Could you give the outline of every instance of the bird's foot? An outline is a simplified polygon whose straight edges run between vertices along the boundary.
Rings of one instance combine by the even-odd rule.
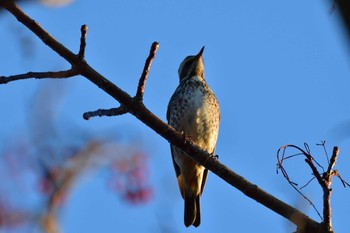
[[[181,131],[181,133],[183,137],[183,138],[185,141],[189,141],[189,142],[193,143],[193,141],[191,137],[186,135],[185,135],[184,131]]]

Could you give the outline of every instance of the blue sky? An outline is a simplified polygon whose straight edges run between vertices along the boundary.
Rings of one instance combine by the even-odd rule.
[[[22,9],[59,41],[73,51],[78,51],[81,24],[87,24],[89,28],[87,40],[86,61],[104,76],[131,94],[135,93],[138,81],[152,42],[159,41],[160,46],[148,79],[144,100],[146,106],[164,121],[168,100],[178,84],[177,70],[180,63],[187,55],[195,54],[205,45],[204,59],[206,79],[219,100],[221,108],[221,122],[217,150],[220,161],[238,173],[280,199],[301,209],[319,222],[316,214],[275,171],[277,149],[284,144],[295,144],[300,146],[307,142],[320,160],[324,158],[321,148],[315,145],[325,139],[330,154],[333,146],[338,145],[341,151],[337,167],[345,180],[350,181],[349,137],[350,105],[349,101],[350,71],[349,48],[345,44],[344,36],[330,1],[227,1],[218,2],[208,1],[114,1],[100,2],[87,0],[75,2],[64,8],[48,8],[37,4],[23,5]],[[257,232],[291,232],[293,228],[281,217],[247,197],[210,173],[202,200],[202,225],[197,229],[183,227],[183,202],[177,187],[168,143],[130,115],[112,118],[98,118],[87,121],[82,120],[82,113],[90,110],[119,106],[113,99],[81,76],[68,80],[62,80],[67,90],[58,122],[64,130],[67,121],[86,130],[113,129],[139,141],[151,157],[151,178],[155,188],[155,196],[151,203],[141,206],[132,206],[125,204],[105,189],[101,177],[93,176],[84,179],[74,190],[60,219],[64,232],[160,232],[160,225],[164,225],[178,232]],[[0,75],[7,75],[33,71],[59,70],[68,69],[69,65],[44,45],[10,15],[2,12],[0,18]],[[29,99],[33,96],[41,80],[25,80],[0,86],[1,126],[0,138],[4,139],[17,133],[26,126]],[[348,189],[343,188],[335,178],[332,202],[334,227],[337,232],[346,232],[350,227],[347,214],[350,207]],[[305,190],[322,212],[320,189],[315,182]],[[290,168],[291,172],[308,177],[310,173],[302,162]],[[24,52],[20,42],[29,38],[30,46]]]

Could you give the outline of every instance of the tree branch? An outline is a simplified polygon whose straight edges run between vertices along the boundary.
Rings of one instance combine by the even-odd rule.
[[[331,174],[332,170],[336,163],[339,153],[340,150],[339,147],[334,147],[333,150],[332,156],[330,160],[329,165],[327,169],[327,173],[326,171],[327,174]]]
[[[140,77],[136,95],[135,94],[134,100],[140,103],[142,102],[143,97],[146,83],[146,79],[147,79],[151,64],[155,57],[155,55],[159,47],[159,43],[157,42],[153,42],[151,47],[149,56],[146,60],[144,68],[141,77]],[[95,111],[93,111],[87,112],[83,114],[83,119],[88,120],[92,117],[100,116],[98,117],[106,116],[110,116],[108,117],[122,115],[129,112],[128,111],[122,104],[121,106],[117,108],[107,109],[99,109]],[[83,25],[82,28],[85,26],[87,25]]]
[[[83,118],[86,120],[88,120],[92,117],[100,116],[99,117],[105,116],[109,116],[109,117],[113,116],[117,116],[122,115],[128,112],[124,107],[121,106],[117,108],[107,109],[99,109],[95,111],[93,111],[87,112],[83,114]]]
[[[339,147],[334,147],[333,150],[332,156],[328,165],[327,171],[321,175],[314,164],[315,161],[318,166],[322,166],[316,162],[312,156],[309,147],[305,142],[306,151],[297,146],[293,145],[286,145],[280,148],[277,153],[278,164],[277,165],[282,172],[284,176],[296,191],[310,202],[320,217],[321,217],[319,213],[311,201],[302,193],[296,188],[296,184],[290,181],[287,173],[282,165],[283,161],[287,158],[292,158],[294,155],[285,157],[285,150],[290,147],[297,149],[300,153],[295,154],[298,155],[302,155],[306,157],[305,161],[309,166],[312,171],[314,178],[316,178],[323,191],[323,221],[321,224],[322,232],[333,232],[332,225],[332,212],[330,203],[332,191],[331,186],[332,182],[332,178],[339,175],[337,171],[333,171],[333,167],[335,166],[339,151]],[[280,157],[280,153],[282,150],[282,160]],[[328,156],[326,150],[325,151],[328,161]],[[324,141],[322,144],[317,144],[324,146]]]
[[[295,224],[300,232],[311,232],[316,233],[320,232],[320,224],[310,218],[298,210],[274,197],[234,172],[214,158],[208,153],[192,143],[191,141],[185,140],[182,134],[176,131],[170,126],[161,120],[146,108],[142,102],[137,101],[121,89],[105,78],[86,63],[83,59],[66,48],[46,32],[40,25],[30,18],[15,5],[13,1],[7,0],[0,0],[0,4],[10,12],[23,24],[34,33],[46,44],[77,69],[78,73],[84,76],[119,102],[129,112],[164,138],[191,156],[195,161],[204,166],[249,197],[257,201],[275,212],[288,219]]]
[[[0,76],[0,84],[5,84],[9,82],[14,81],[32,78],[38,79],[53,78],[69,78],[75,76],[79,74],[74,68],[68,70],[55,72],[30,72],[23,74],[16,75],[10,76]]]
[[[323,208],[324,222],[324,226],[332,230],[332,211],[330,202],[331,198],[332,190],[331,188],[332,180],[336,173],[332,171],[334,166],[335,166],[337,158],[339,154],[339,147],[334,147],[333,150],[332,156],[326,172],[323,175],[323,183],[324,185],[322,186],[324,194],[323,200],[323,204],[324,210]]]
[[[69,50],[66,48],[60,43],[53,39],[51,35],[41,28],[41,26],[34,20],[28,17],[13,1],[9,0],[0,0],[0,4],[7,10],[17,18],[17,20],[23,24],[40,38],[43,42],[57,53],[66,60],[72,61],[73,59],[76,63],[79,60],[77,56]]]
[[[81,26],[81,34],[80,45],[80,49],[78,53],[78,57],[81,59],[83,59],[85,56],[86,39],[86,37],[88,28],[89,27],[85,24]]]
[[[155,57],[155,55],[159,47],[159,43],[157,42],[153,42],[152,47],[151,45],[150,53],[145,63],[145,65],[140,79],[139,82],[136,95],[135,97],[138,101],[142,101],[144,93],[145,88],[146,80],[148,76],[149,70],[150,72],[150,67]]]
[[[288,159],[293,158],[296,156],[302,155],[306,156],[309,152],[308,145],[307,147],[306,145],[308,153],[299,147],[294,145],[287,144],[279,148],[277,152],[277,158],[278,162],[277,167],[277,174],[279,169],[282,173],[285,178],[295,191],[297,191],[313,208],[316,212],[320,219],[324,219],[323,218],[320,213],[317,209],[315,205],[305,194],[300,191],[300,190],[307,185],[305,185],[299,189],[297,187],[298,184],[292,181],[289,177],[287,172],[283,166],[283,162]],[[285,157],[286,149],[290,147],[294,148],[301,152],[301,153],[294,154],[290,156]],[[280,154],[282,150],[282,158],[280,158]],[[312,157],[310,154],[310,158],[312,161]],[[315,167],[316,171],[318,170]],[[306,158],[306,162],[308,161]],[[315,175],[314,178],[316,178]]]

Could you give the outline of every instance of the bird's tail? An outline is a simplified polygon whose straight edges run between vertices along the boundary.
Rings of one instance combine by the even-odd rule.
[[[185,195],[185,205],[184,222],[186,227],[190,227],[188,226],[193,225],[197,228],[200,224],[200,195],[195,195],[191,196]]]

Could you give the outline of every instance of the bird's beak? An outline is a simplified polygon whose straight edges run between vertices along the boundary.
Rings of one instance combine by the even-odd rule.
[[[202,55],[204,51],[205,46],[204,45],[200,51],[196,56],[198,58],[202,57]]]

